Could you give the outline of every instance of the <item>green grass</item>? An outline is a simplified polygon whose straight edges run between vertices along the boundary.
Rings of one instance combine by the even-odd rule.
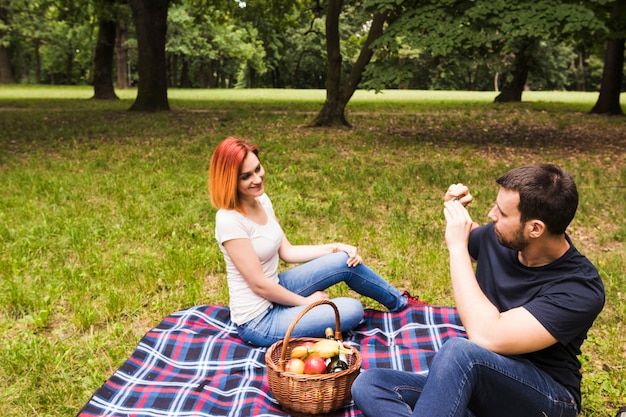
[[[483,222],[496,194],[495,175],[523,163],[546,161],[563,164],[576,178],[581,196],[580,212],[569,230],[576,245],[599,267],[607,289],[607,304],[583,348],[584,417],[611,416],[626,396],[624,359],[626,343],[624,220],[626,169],[625,119],[587,115],[598,94],[525,92],[523,104],[492,105],[494,93],[387,91],[380,95],[359,91],[349,105],[348,118],[355,126],[352,130],[306,128],[324,100],[324,91],[262,90],[170,90],[171,112],[155,114],[127,113],[137,91],[119,91],[119,102],[91,101],[92,89],[83,87],[0,86],[0,93],[0,325],[0,416],[73,416],[131,353],[141,337],[168,313],[200,303],[228,303],[223,261],[213,237],[214,213],[206,192],[209,157],[217,143],[228,135],[246,136],[259,144],[267,175],[267,188],[285,230],[293,243],[344,241],[358,245],[367,263],[397,286],[407,288],[433,304],[453,304],[443,237],[442,193],[450,183],[460,181],[469,184],[476,199],[470,211],[476,220]],[[381,307],[370,300],[362,299],[367,307]],[[347,288],[338,285],[334,294],[345,293]]]

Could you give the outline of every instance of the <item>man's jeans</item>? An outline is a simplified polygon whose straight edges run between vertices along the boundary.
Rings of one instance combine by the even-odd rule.
[[[374,369],[363,371],[355,381],[352,387],[353,400],[366,417],[394,416],[435,417],[573,417],[578,414],[577,405],[568,390],[529,362],[500,355],[483,348],[463,338],[447,340],[435,356],[427,373],[421,374],[385,369]]]
[[[321,257],[287,270],[279,274],[279,284],[295,293],[305,296],[310,295],[317,291],[322,291],[340,282],[344,282],[353,290],[362,295],[376,300],[392,311],[397,311],[405,307],[408,301],[399,291],[367,266],[361,264],[355,267],[347,267],[348,256],[344,251]],[[247,342],[259,346],[268,346],[283,339],[290,324],[306,306],[285,306],[274,304],[267,311],[254,319],[238,327],[239,336]],[[335,329],[335,312],[330,306],[322,305],[312,309],[304,315],[294,328],[291,337],[325,337],[324,331],[327,326]],[[362,321],[364,313],[361,302],[353,298],[340,297],[331,300],[339,310],[341,330],[351,330]]]

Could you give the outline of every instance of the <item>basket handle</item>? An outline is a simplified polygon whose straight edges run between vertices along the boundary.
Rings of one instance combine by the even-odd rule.
[[[306,306],[291,323],[284,338],[280,359],[279,357],[278,367],[281,372],[284,371],[285,358],[291,334],[296,325],[299,321],[307,312],[316,307],[324,304],[329,305],[334,309],[335,317],[335,339],[341,341],[342,341],[342,337],[340,327],[340,318],[338,309],[333,302],[323,299],[325,300],[319,300]]]

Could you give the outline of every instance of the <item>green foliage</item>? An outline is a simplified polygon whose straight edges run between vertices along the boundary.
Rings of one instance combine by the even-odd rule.
[[[6,23],[7,34],[3,39],[3,44],[8,45],[13,54],[12,64],[16,73],[21,76],[26,73],[25,82],[48,82],[52,83],[60,81],[66,84],[83,84],[89,81],[91,69],[93,65],[93,53],[95,42],[94,20],[92,18],[94,11],[91,3],[65,2],[58,0],[42,0],[36,1],[12,0],[7,6],[8,19]],[[41,80],[34,79],[38,65],[41,72]]]
[[[288,34],[285,38],[284,52],[285,56],[281,58],[279,63],[277,60],[277,66],[280,71],[289,77],[283,81],[286,86],[293,88],[324,88],[324,82],[326,75],[326,66],[325,27],[325,23],[324,19],[313,19],[312,14],[307,17],[311,19],[310,26],[295,27],[288,29]]]
[[[192,0],[172,5],[168,12],[168,35],[166,47],[167,52],[181,58],[187,65],[195,80],[199,78],[201,73],[209,66],[220,69],[220,77],[240,86],[248,86],[247,71],[251,69],[262,75],[266,70],[264,59],[265,51],[261,42],[258,38],[258,32],[256,28],[246,23],[242,24],[226,13],[213,7],[196,8]]]
[[[400,86],[415,88],[471,89],[493,89],[493,78],[496,73],[506,73],[511,67],[515,55],[520,53],[523,46],[542,43],[542,47],[535,47],[531,52],[531,73],[540,88],[579,88],[582,83],[567,82],[568,75],[564,69],[570,64],[569,56],[580,50],[580,46],[608,32],[604,17],[596,8],[597,2],[586,3],[551,0],[531,2],[521,1],[450,1],[402,2],[397,8],[383,37],[376,42],[377,60],[366,72],[363,87],[378,89]],[[585,77],[578,73],[579,80]]]
[[[208,43],[209,35],[202,33],[202,25],[195,21],[183,3],[171,5],[168,11],[168,37],[166,45],[166,51],[178,55],[194,58],[206,56],[206,57],[215,58],[215,54]]]
[[[534,51],[535,65],[531,71],[533,88],[596,89],[599,81],[596,61],[602,61],[606,36],[622,34],[621,19],[607,20],[614,1],[596,0],[582,2],[570,0],[512,1],[464,0],[426,1],[404,0],[344,1],[340,24],[343,72],[348,74],[367,34],[368,25],[373,13],[384,11],[389,14],[385,35],[377,42],[373,65],[368,65],[360,86],[377,90],[390,88],[492,90],[496,73],[504,74],[510,68],[512,54],[519,52],[519,45],[537,40],[545,45]],[[324,2],[294,1],[229,1],[181,0],[169,3],[167,48],[170,86],[262,88],[266,87],[325,88],[326,71]],[[43,0],[13,0],[6,2],[7,20],[0,22],[0,42],[9,52],[15,78],[19,83],[86,84],[91,83],[94,50],[98,17],[113,15],[130,23],[129,40],[131,77],[136,78],[137,49],[129,8],[118,2],[105,10],[102,0],[77,1]],[[584,65],[580,68],[571,65],[571,56],[580,54]]]

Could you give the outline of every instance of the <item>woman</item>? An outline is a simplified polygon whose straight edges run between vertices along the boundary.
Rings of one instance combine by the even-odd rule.
[[[283,339],[290,324],[307,305],[322,299],[329,299],[327,288],[342,281],[360,294],[374,299],[392,311],[398,311],[409,305],[425,304],[410,296],[406,291],[402,294],[373,271],[364,265],[356,247],[342,243],[333,243],[322,245],[292,245],[283,232],[275,217],[271,202],[264,190],[265,172],[258,157],[259,147],[240,138],[229,137],[218,145],[211,159],[209,178],[209,189],[212,203],[217,209],[215,235],[225,259],[229,287],[231,319],[237,326],[239,335],[244,341],[257,346],[268,346]],[[324,337],[324,329],[336,325],[333,309],[321,306],[304,315],[292,332],[292,337]],[[340,297],[332,300],[339,310],[342,330],[354,329],[362,319],[364,312],[361,303],[357,299]],[[278,274],[279,258],[285,262],[302,264]]]

